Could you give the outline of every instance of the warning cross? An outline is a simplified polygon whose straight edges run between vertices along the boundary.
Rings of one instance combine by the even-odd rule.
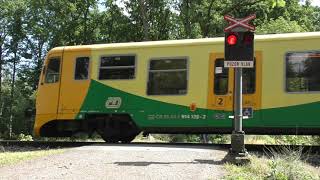
[[[253,26],[247,23],[251,20],[256,18],[256,15],[254,14],[251,15],[246,17],[242,19],[236,19],[230,16],[226,15],[225,14],[224,19],[230,22],[229,26],[224,29],[225,32],[228,32],[237,27],[242,27],[249,30],[253,31],[255,30],[255,26]]]

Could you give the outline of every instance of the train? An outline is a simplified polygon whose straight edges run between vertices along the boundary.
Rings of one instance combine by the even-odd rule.
[[[40,78],[36,100],[36,112],[34,130],[35,136],[54,137],[69,137],[79,132],[91,134],[96,131],[107,142],[130,142],[140,133],[168,133],[221,134],[230,134],[233,129],[233,119],[229,118],[233,115],[234,87],[234,68],[224,67],[224,37],[213,38],[136,42],[87,45],[56,47],[50,50],[46,56]],[[246,134],[265,134],[320,135],[320,32],[256,35],[254,41],[254,68],[243,68],[243,114],[248,118],[243,120],[243,129]]]

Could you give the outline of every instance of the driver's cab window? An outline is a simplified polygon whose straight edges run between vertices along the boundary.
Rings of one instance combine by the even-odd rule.
[[[48,65],[46,69],[45,83],[55,83],[59,82],[60,74],[60,58],[58,57],[53,57],[55,58],[50,58],[49,61]]]

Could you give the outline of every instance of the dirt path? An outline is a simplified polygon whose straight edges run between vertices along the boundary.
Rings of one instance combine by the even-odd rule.
[[[64,153],[30,160],[14,165],[7,166],[0,168],[0,179],[55,179],[105,179],[109,180],[114,179],[134,180],[151,179],[220,179],[224,176],[224,172],[221,161],[227,153],[226,151],[209,149],[199,147],[195,148],[191,147],[173,146],[149,147],[142,145],[129,146],[127,145],[105,145],[101,146],[85,146],[68,150]]]

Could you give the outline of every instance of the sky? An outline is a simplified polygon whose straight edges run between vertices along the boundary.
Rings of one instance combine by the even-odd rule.
[[[310,3],[314,6],[319,6],[320,8],[320,0],[312,0],[312,3]],[[306,1],[304,0],[300,0],[304,2]]]
[[[314,6],[320,6],[320,0],[314,0],[313,3]]]
[[[116,0],[116,4],[120,7],[124,9],[125,9],[124,2],[123,4],[122,0]],[[320,0],[310,0],[313,2],[311,3],[313,6],[317,6],[320,7]],[[304,4],[306,0],[300,0],[301,4]],[[104,10],[103,6],[99,6],[100,9],[103,10]],[[125,0],[123,1],[127,1],[129,0]],[[127,12],[124,13],[127,14]],[[102,2],[101,0],[99,1]]]

